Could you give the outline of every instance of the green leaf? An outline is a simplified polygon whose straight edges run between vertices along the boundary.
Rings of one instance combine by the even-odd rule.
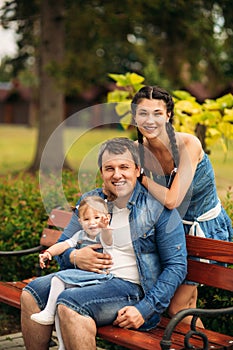
[[[222,123],[219,123],[218,127],[219,131],[223,134],[226,139],[233,139],[233,125],[225,122],[220,122]]]
[[[208,110],[219,110],[220,108],[220,104],[214,100],[207,99],[203,104],[203,107]]]
[[[180,100],[191,100],[195,101],[196,100],[195,97],[192,96],[189,92],[181,90],[175,90],[172,92],[174,96],[178,98]]]
[[[200,113],[201,111],[201,107],[198,103],[193,100],[181,100],[177,102],[175,106],[176,110],[179,110],[185,113],[190,115]]]
[[[233,109],[225,109],[224,111],[224,115],[222,119],[224,120],[222,121],[229,122],[233,122]]]
[[[142,83],[145,79],[145,78],[135,73],[132,73],[129,75],[129,79],[132,85],[137,85]]]
[[[107,98],[107,102],[112,103],[124,101],[128,98],[129,94],[129,92],[127,91],[119,90],[115,90],[113,91],[108,93]]]
[[[129,113],[128,114],[121,118],[120,121],[121,124],[124,130],[127,130],[128,128],[131,124],[132,119],[132,115],[133,114]]]
[[[117,114],[120,116],[122,116],[126,114],[126,113],[130,113],[131,109],[130,107],[131,103],[130,101],[126,102],[122,102],[117,104],[115,109],[116,109]],[[132,119],[132,114],[131,117]]]
[[[230,108],[233,107],[233,95],[230,93],[228,94],[216,99],[217,103],[218,102],[222,109],[226,108]]]
[[[219,132],[220,131],[214,128],[208,128],[208,134],[211,138],[215,139],[213,138],[217,138],[221,136],[221,133]]]
[[[116,81],[117,85],[120,86],[125,86],[125,83],[127,80],[126,76],[122,74],[108,74],[109,77]]]

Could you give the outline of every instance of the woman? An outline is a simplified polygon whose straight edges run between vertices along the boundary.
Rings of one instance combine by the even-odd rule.
[[[204,152],[198,138],[190,134],[175,132],[172,124],[174,116],[174,103],[172,97],[168,92],[161,88],[156,86],[145,86],[137,92],[132,101],[131,107],[138,134],[138,141],[140,152],[141,164],[144,169],[144,173],[141,177],[142,184],[150,191],[153,196],[170,209],[177,208],[182,216],[186,234],[191,234],[216,239],[230,241],[233,236],[231,221],[222,207],[217,195],[214,172],[208,157]],[[170,305],[169,312],[171,316],[183,309],[196,307],[197,297],[197,285],[191,282],[186,281],[185,284],[181,285],[176,292]],[[202,321],[198,319],[197,326],[203,327]],[[190,324],[190,319],[186,318],[185,321]]]

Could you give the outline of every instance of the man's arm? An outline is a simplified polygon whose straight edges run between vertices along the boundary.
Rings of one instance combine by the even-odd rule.
[[[182,283],[186,276],[187,272],[187,256],[185,235],[182,223],[176,210],[169,211],[171,210],[164,209],[160,217],[155,226],[156,241],[158,252],[160,257],[162,270],[153,288],[146,293],[144,298],[138,303],[135,306],[141,314],[146,322],[147,320],[156,313],[160,315],[169,305],[170,301],[179,285]]]

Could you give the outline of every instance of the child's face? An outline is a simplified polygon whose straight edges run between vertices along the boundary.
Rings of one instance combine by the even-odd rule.
[[[80,218],[79,216],[79,221],[85,231],[91,238],[95,238],[95,236],[100,232],[100,228],[99,224],[101,219],[101,217],[107,215],[102,212],[100,212],[91,207],[86,207],[85,209],[81,210],[80,214],[79,212]]]

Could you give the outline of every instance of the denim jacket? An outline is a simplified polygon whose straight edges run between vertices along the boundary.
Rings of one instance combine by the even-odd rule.
[[[127,205],[130,212],[129,216],[129,220],[132,242],[136,257],[140,280],[141,285],[144,292],[144,298],[138,302],[135,306],[141,313],[145,321],[150,320],[153,322],[153,316],[158,316],[166,309],[177,288],[184,281],[187,271],[187,255],[185,237],[182,221],[177,211],[164,208],[158,201],[157,202],[138,181]],[[75,214],[74,214],[69,224],[63,233],[59,241],[66,239],[73,235],[76,231],[80,229],[80,225]],[[74,268],[69,259],[70,249],[57,258],[61,268]],[[99,195],[105,197],[101,189],[97,189],[84,195]],[[111,213],[111,201],[108,206]]]

